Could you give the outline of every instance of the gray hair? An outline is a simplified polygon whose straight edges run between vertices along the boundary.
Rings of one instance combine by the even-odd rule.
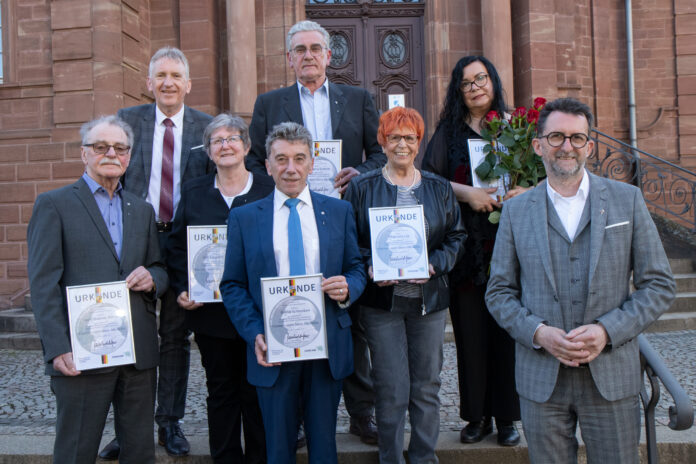
[[[242,139],[245,149],[250,147],[250,143],[249,130],[248,126],[241,117],[227,113],[221,113],[211,120],[205,129],[203,135],[203,144],[206,150],[209,150],[210,141],[213,133],[219,129],[222,128],[233,131],[238,131]]]
[[[98,126],[104,124],[118,127],[122,129],[126,135],[128,140],[128,145],[132,147],[134,139],[134,134],[131,126],[122,119],[115,115],[108,115],[104,116],[101,116],[85,123],[80,127],[81,144],[85,145],[92,142],[87,139],[91,131]]]
[[[265,145],[267,157],[271,154],[271,145],[278,140],[284,140],[292,143],[299,142],[306,144],[311,153],[312,142],[313,142],[311,133],[303,126],[294,122],[284,122],[274,126],[273,128],[266,138]]]
[[[537,133],[540,137],[543,133],[545,124],[547,119],[552,112],[559,112],[579,116],[584,116],[588,125],[588,134],[592,130],[593,122],[593,116],[590,108],[585,104],[573,98],[558,98],[558,99],[548,102],[540,112],[539,118],[537,124]]]
[[[286,48],[288,52],[291,51],[291,44],[292,38],[296,33],[310,31],[317,31],[321,33],[324,39],[325,44],[323,45],[327,48],[331,47],[330,46],[330,36],[328,32],[319,24],[313,21],[305,20],[306,21],[301,21],[293,25],[289,31],[286,40]]]
[[[148,76],[152,79],[154,72],[156,63],[160,60],[166,58],[180,62],[184,65],[185,71],[185,78],[189,81],[189,64],[187,59],[183,52],[177,48],[169,46],[165,46],[156,51],[150,60],[149,65]]]

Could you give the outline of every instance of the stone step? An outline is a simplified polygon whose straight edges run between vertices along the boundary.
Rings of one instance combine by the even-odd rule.
[[[41,350],[42,348],[38,332],[0,332],[0,349],[29,350]]]
[[[668,311],[670,313],[681,313],[696,312],[696,292],[685,292],[681,293],[678,293],[672,305]]]
[[[673,274],[692,273],[696,270],[696,264],[693,259],[687,258],[670,258],[669,261]]]
[[[696,273],[681,273],[679,274],[674,274],[674,278],[676,282],[677,286],[677,293],[696,292]]]
[[[656,321],[646,329],[646,332],[662,333],[667,332],[671,332],[685,330],[692,330],[696,329],[696,312],[687,312],[683,313],[675,312],[669,312],[664,314]]]
[[[36,331],[37,329],[33,313],[22,308],[17,308],[0,311],[0,332],[29,332]]]

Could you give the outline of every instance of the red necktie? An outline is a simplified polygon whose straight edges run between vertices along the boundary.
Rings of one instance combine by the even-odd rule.
[[[171,119],[167,118],[162,122],[166,127],[163,140],[161,180],[161,186],[159,208],[159,220],[163,222],[171,222],[173,214],[173,177],[174,165],[173,158],[174,144],[173,123]]]

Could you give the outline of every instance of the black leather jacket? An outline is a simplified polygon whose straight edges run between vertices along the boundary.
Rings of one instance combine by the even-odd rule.
[[[421,171],[421,181],[419,186],[411,191],[418,203],[424,206],[424,213],[429,226],[429,233],[427,242],[429,263],[434,267],[435,273],[423,287],[423,314],[446,309],[449,305],[449,291],[448,274],[463,253],[467,235],[461,220],[460,210],[450,183],[440,176],[427,172]],[[353,178],[343,198],[351,203],[355,212],[359,244],[366,268],[371,265],[371,249],[368,211],[370,207],[396,206],[397,187],[384,180],[381,169],[377,169]],[[378,287],[373,281],[369,281],[359,303],[364,305],[385,310],[391,310],[392,304],[393,286]]]

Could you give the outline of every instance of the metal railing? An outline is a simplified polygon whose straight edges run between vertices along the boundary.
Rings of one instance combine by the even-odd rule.
[[[651,391],[649,395],[645,383],[641,390],[640,395],[644,410],[647,454],[649,464],[657,464],[658,460],[655,421],[655,409],[660,397],[660,388],[659,379],[674,401],[674,405],[669,407],[669,427],[674,430],[687,430],[694,424],[694,413],[693,406],[687,394],[670,371],[660,356],[644,335],[638,335],[642,371],[647,378]]]
[[[696,233],[696,173],[649,153],[636,148],[595,129],[591,137],[595,140],[595,150],[588,160],[588,168],[598,175],[630,183],[641,188],[646,203],[664,216],[690,227]]]

